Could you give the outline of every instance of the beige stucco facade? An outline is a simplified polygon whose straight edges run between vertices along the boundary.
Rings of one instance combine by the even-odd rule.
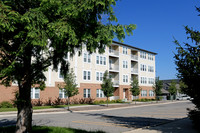
[[[83,47],[81,55],[79,57],[78,52],[71,58],[68,54],[68,58],[65,59],[70,62],[70,68],[72,68],[76,76],[76,81],[78,85],[79,89],[79,94],[73,98],[84,98],[85,95],[89,96],[97,100],[105,100],[105,97],[98,97],[97,91],[102,88],[101,87],[103,73],[107,70],[109,71],[110,75],[112,75],[112,80],[114,84],[115,89],[114,96],[109,99],[126,99],[131,100],[132,96],[130,90],[130,85],[133,78],[137,78],[142,92],[142,90],[147,91],[146,94],[140,94],[138,98],[154,98],[154,96],[148,94],[150,90],[152,94],[152,88],[155,78],[155,57],[156,53],[141,49],[128,45],[116,42],[113,42],[110,48],[106,46],[105,53],[99,54],[98,52],[91,54],[88,53],[85,47]],[[39,98],[45,100],[50,99],[54,99],[59,96],[59,90],[57,84],[64,82],[63,78],[60,75],[60,71],[52,71],[51,65],[45,73],[47,79],[45,83],[46,83],[46,87],[44,91],[40,91]],[[3,94],[1,90],[0,97],[0,101],[6,101],[5,94],[9,94],[8,98],[13,98],[12,94],[4,87],[0,87],[3,92]],[[141,64],[146,66],[146,70],[141,70]],[[148,68],[150,65],[153,71],[150,72]],[[146,78],[146,82],[140,81]],[[151,79],[151,82],[147,81]],[[17,87],[11,87],[12,89]],[[144,55],[146,56],[141,56],[141,54]]]

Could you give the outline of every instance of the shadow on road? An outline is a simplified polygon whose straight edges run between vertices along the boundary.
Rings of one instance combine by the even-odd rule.
[[[119,125],[130,128],[142,128],[150,126],[152,127],[155,126],[159,126],[157,125],[168,123],[173,121],[175,120],[161,119],[156,118],[140,117],[127,117],[117,116],[107,115],[99,113],[92,114],[88,113],[80,113],[87,116],[99,116],[101,120],[102,119],[108,123],[112,123],[116,125]]]
[[[17,125],[16,124],[16,118],[11,120],[5,119],[0,120],[0,127],[9,126]]]

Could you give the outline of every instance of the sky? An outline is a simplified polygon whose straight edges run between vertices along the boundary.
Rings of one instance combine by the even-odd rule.
[[[115,14],[118,20],[118,23],[123,24],[136,24],[137,28],[133,32],[133,36],[126,36],[123,43],[130,45],[157,53],[156,58],[156,76],[158,76],[162,79],[175,79],[177,74],[176,67],[174,58],[174,53],[176,53],[176,46],[174,43],[174,38],[178,40],[182,45],[184,41],[185,42],[191,42],[187,38],[184,27],[185,26],[193,27],[193,29],[200,30],[200,17],[198,17],[198,13],[196,10],[195,6],[200,7],[200,0],[118,0],[114,9]],[[117,41],[119,40],[113,39]]]

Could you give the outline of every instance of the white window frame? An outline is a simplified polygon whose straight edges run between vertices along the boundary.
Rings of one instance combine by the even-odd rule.
[[[91,54],[90,54],[86,52],[83,54],[83,62],[86,63],[91,63]]]
[[[140,64],[140,70],[142,71],[146,71],[146,65],[144,64]]]
[[[96,71],[96,81],[103,81],[103,77],[104,73],[102,72]]]
[[[154,84],[155,79],[153,78],[148,78],[148,84]]]
[[[83,70],[83,81],[84,80],[86,80],[90,81],[91,79],[91,71],[89,70]],[[84,79],[85,76],[87,77],[85,78],[87,79]],[[85,75],[84,76],[85,73],[86,72],[86,75]],[[89,74],[90,72],[90,76]]]
[[[154,55],[149,53],[148,54],[148,60],[149,60],[153,61],[154,59]]]
[[[85,88],[83,90],[83,96],[84,98],[88,98],[91,97],[91,89]]]
[[[149,96],[152,97],[154,96],[154,91],[153,90],[149,90]]]
[[[96,55],[96,64],[99,65],[106,65],[106,56]]]
[[[105,96],[102,90],[100,89],[96,89],[96,97],[99,98],[104,98]]]
[[[31,88],[31,99],[39,99],[40,97],[40,89],[38,88]],[[38,92],[38,97],[36,97],[36,95]]]
[[[65,93],[64,89],[60,90],[62,89],[59,89],[59,97],[60,99],[67,98],[68,98],[65,94]],[[61,96],[60,97],[60,95],[61,95]]]
[[[128,53],[128,48],[127,47],[123,47],[123,54],[127,55]]]
[[[154,66],[150,66],[149,64],[148,68],[148,72],[154,72]]]
[[[147,97],[147,90],[141,90],[141,97]]]
[[[146,52],[142,51],[140,51],[140,58],[145,59],[146,59]]]
[[[128,68],[128,61],[123,61],[123,68]]]
[[[140,83],[143,84],[147,84],[147,78],[145,77],[140,77]]]
[[[123,75],[123,83],[128,83],[128,75]]]

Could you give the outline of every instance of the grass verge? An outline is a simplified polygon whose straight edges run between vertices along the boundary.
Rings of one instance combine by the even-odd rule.
[[[106,133],[102,131],[89,131],[78,129],[69,128],[57,127],[40,126],[33,126],[32,131],[33,129],[32,133]],[[0,127],[0,132],[3,133],[14,133],[15,131],[15,126],[11,126],[9,127]]]

